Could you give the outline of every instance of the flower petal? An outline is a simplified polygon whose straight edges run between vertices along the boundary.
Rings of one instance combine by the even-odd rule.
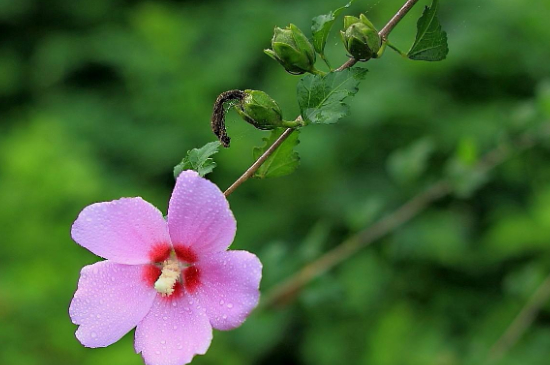
[[[105,261],[83,267],[77,289],[68,311],[73,322],[80,326],[76,332],[76,336],[83,345],[89,347],[105,347],[117,341],[139,323],[149,311],[157,292],[143,280],[144,266],[123,265]]]
[[[236,230],[236,223],[225,196],[215,184],[201,177],[194,171],[184,171],[179,175],[169,204],[168,215],[168,225],[172,241],[175,248],[182,247],[189,247],[199,258],[209,253],[224,251],[230,245],[234,238]]]
[[[256,306],[259,299],[259,284],[262,273],[262,264],[256,256],[246,251],[228,251],[215,254],[199,261],[196,265],[201,275],[200,279],[201,283],[196,293],[202,305],[206,307],[206,312],[213,327],[220,330],[228,330],[239,326]]]
[[[121,264],[143,264],[155,261],[159,252],[167,252],[170,248],[170,241],[166,223],[160,211],[152,205],[140,198],[123,198],[116,201],[93,204],[85,208],[79,215],[72,227],[72,236],[75,241],[95,254],[102,257]]]
[[[174,294],[168,298],[158,295],[149,314],[138,324],[135,335],[135,349],[137,353],[141,353],[146,365],[181,365],[189,363],[196,354],[204,354],[209,347],[212,339],[212,328],[202,308],[198,306],[198,301],[180,291],[180,295]]]

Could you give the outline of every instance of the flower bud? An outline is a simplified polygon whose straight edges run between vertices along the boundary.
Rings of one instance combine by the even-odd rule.
[[[284,29],[276,27],[274,31],[274,35],[271,43],[272,49],[267,49],[263,51],[282,65],[287,72],[294,74],[302,74],[314,70],[314,65],[316,58],[315,52],[313,47],[307,38],[299,28],[292,24]]]
[[[285,126],[285,124],[282,119],[282,113],[280,108],[276,102],[269,95],[262,91],[256,90],[244,90],[245,95],[240,102],[235,108],[237,112],[244,120],[253,125],[258,129],[267,130]]]
[[[347,51],[358,61],[365,61],[371,58],[376,58],[381,46],[381,39],[372,23],[369,21],[365,15],[361,14],[359,18],[351,16],[344,17],[344,26],[345,30],[340,32],[342,39]]]

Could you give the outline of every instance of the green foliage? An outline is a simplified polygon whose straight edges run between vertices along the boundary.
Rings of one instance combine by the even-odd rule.
[[[349,7],[353,2],[355,0],[351,0],[348,4],[326,14],[317,16],[312,19],[312,24],[311,29],[313,36],[313,44],[315,51],[321,55],[324,60],[324,52],[326,43],[331,29],[338,16],[340,15],[342,11]]]
[[[348,97],[353,96],[357,93],[359,83],[365,76],[368,70],[360,68],[354,68],[336,72],[332,72],[324,76],[314,75],[306,75],[298,84],[297,89],[298,101],[301,111],[301,115],[306,123],[315,123],[326,124],[335,123],[342,118],[349,114],[349,106],[343,102]]]
[[[287,138],[273,154],[269,156],[259,169],[255,172],[254,177],[262,179],[264,178],[285,176],[293,172],[298,167],[300,160],[298,153],[294,149],[299,142],[299,131],[296,130]],[[267,138],[263,138],[264,145],[260,147],[255,147],[253,151],[253,157],[256,160],[270,147],[285,130],[285,129],[280,128],[278,129],[274,129]]]
[[[174,167],[174,177],[177,178],[182,171],[189,170],[197,171],[200,176],[204,176],[212,172],[217,165],[211,156],[219,152],[220,144],[219,140],[205,144],[202,148],[194,148],[188,151],[186,155],[179,164]]]
[[[447,164],[445,172],[453,188],[453,192],[458,196],[465,198],[470,196],[487,182],[489,178],[488,173],[484,168],[480,169],[478,165],[477,147],[471,139],[467,138],[461,140],[454,157],[450,158]]]
[[[446,32],[442,30],[441,25],[437,17],[439,8],[439,4],[438,0],[433,0],[430,7],[426,7],[422,15],[417,24],[417,33],[415,41],[407,55],[411,60],[438,61],[445,59],[448,53],[447,36]]]
[[[400,183],[408,183],[420,178],[426,170],[428,165],[428,161],[435,148],[433,141],[427,138],[425,138],[414,142],[414,143],[401,149],[397,150],[390,155],[388,159],[388,169],[391,175]]]

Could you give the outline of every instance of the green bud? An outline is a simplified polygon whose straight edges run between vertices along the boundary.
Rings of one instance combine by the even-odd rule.
[[[235,109],[240,116],[246,121],[259,129],[266,130],[270,130],[278,127],[282,127],[285,125],[282,119],[282,113],[280,108],[276,102],[269,95],[262,91],[256,90],[244,90],[245,95]]]
[[[345,30],[340,32],[342,39],[347,51],[358,61],[365,61],[371,58],[376,58],[382,42],[377,30],[364,14],[361,14],[359,18],[351,16],[344,17],[344,26]]]
[[[290,26],[283,29],[276,27],[274,31],[274,35],[271,43],[272,49],[267,49],[263,51],[282,65],[286,71],[292,74],[302,74],[306,72],[313,72],[316,59],[316,55],[313,47],[307,38],[299,28],[292,24]]]

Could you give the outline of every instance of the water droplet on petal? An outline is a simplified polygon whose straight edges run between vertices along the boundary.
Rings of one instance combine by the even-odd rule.
[[[224,300],[220,300],[219,304],[222,305],[225,303]]]
[[[154,352],[158,355],[160,355],[161,352],[157,350],[157,351]]]
[[[92,338],[96,338],[97,336],[96,332],[91,332],[91,336]]]
[[[166,344],[166,341],[165,340],[161,340],[160,343],[162,344]]]
[[[227,308],[232,308],[233,306],[233,304],[229,303],[227,304]]]

